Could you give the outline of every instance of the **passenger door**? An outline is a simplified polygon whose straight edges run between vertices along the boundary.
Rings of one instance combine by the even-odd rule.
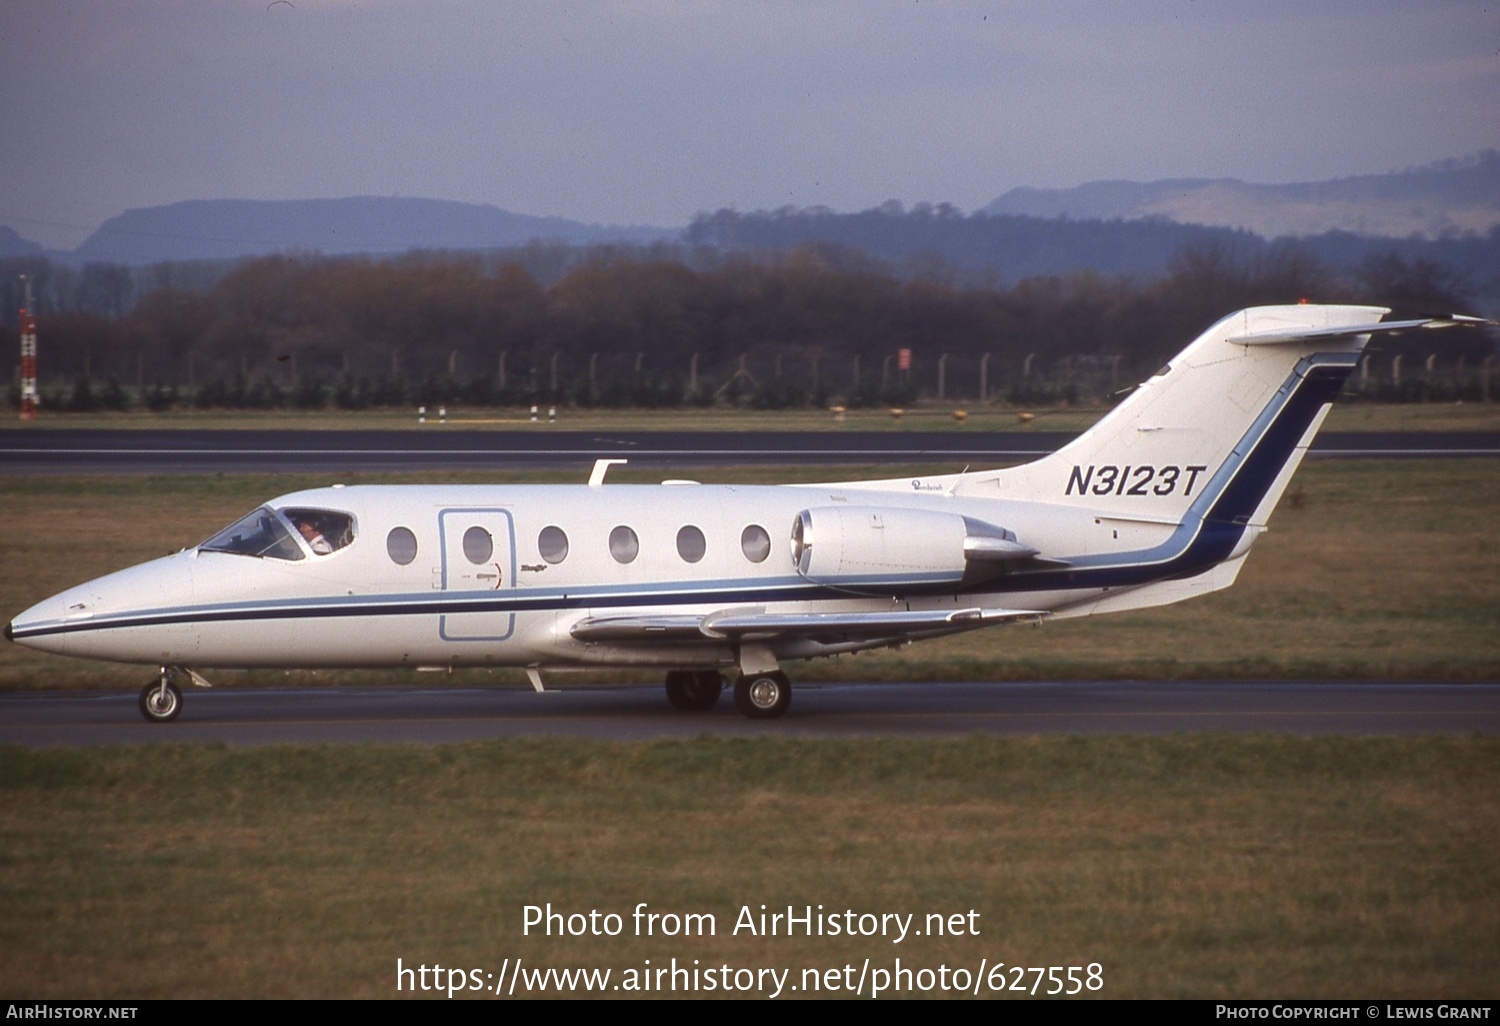
[[[517,569],[513,519],[509,510],[502,508],[461,507],[441,509],[438,514],[441,545],[441,590],[453,599],[440,616],[439,632],[444,641],[495,642],[508,640],[514,632],[515,615],[504,600],[513,595]]]

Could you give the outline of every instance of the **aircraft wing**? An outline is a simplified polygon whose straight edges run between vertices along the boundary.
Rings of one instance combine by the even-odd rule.
[[[577,640],[590,641],[643,642],[649,641],[768,640],[784,637],[885,637],[932,631],[963,630],[1010,621],[1036,619],[1049,615],[1046,611],[976,607],[959,610],[899,610],[871,612],[802,613],[767,613],[763,611],[727,610],[699,616],[683,615],[629,615],[586,618],[573,625],[569,632]]]
[[[1445,317],[1432,317],[1401,321],[1375,322],[1359,325],[1324,329],[1302,328],[1251,333],[1227,338],[1228,343],[1238,345],[1263,345],[1297,343],[1309,341],[1328,341],[1358,336],[1398,332],[1417,329],[1432,329],[1465,326],[1475,327],[1493,324],[1485,319],[1460,315],[1452,315]]]

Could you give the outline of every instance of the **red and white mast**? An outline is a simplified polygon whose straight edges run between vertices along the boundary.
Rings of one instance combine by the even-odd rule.
[[[25,305],[20,312],[21,386],[20,420],[25,421],[35,421],[38,397],[37,384],[36,330],[35,317],[32,308],[31,281],[29,276],[23,274],[22,279],[25,284]]]

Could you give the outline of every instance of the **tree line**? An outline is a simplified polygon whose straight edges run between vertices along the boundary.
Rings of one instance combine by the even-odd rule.
[[[40,312],[40,352],[45,406],[76,409],[146,406],[361,408],[439,402],[508,405],[542,402],[597,406],[755,405],[764,407],[909,402],[919,397],[1028,403],[1093,401],[1133,384],[1220,316],[1245,306],[1299,301],[1374,303],[1406,313],[1448,312],[1470,303],[1462,279],[1443,265],[1390,253],[1367,259],[1352,272],[1336,271],[1293,243],[1247,250],[1212,240],[1184,243],[1155,279],[1087,272],[963,283],[892,267],[852,247],[812,242],[784,252],[664,246],[551,251],[551,271],[494,254],[414,253],[388,258],[288,255],[247,260],[221,270],[207,283],[180,269],[131,305]],[[1443,347],[1442,364],[1469,370],[1454,377],[1461,395],[1483,387],[1475,375],[1492,350],[1490,338],[1468,333]],[[1398,339],[1378,359],[1404,358],[1408,383],[1425,380],[1427,350]],[[89,280],[102,295],[125,286],[101,271]],[[0,330],[0,343],[17,352],[14,327]]]

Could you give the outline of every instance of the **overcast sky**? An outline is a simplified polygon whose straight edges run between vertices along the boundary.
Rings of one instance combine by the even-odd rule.
[[[128,208],[207,198],[299,198],[397,194],[487,203],[518,212],[608,223],[683,225],[699,210],[824,205],[845,212],[891,200],[948,202],[970,212],[1015,185],[1068,186],[1105,178],[1236,177],[1255,182],[1301,181],[1389,171],[1500,146],[1500,0],[1234,2],[763,0],[609,2],[441,0],[0,0],[0,222],[52,247],[73,248],[104,220]]]

